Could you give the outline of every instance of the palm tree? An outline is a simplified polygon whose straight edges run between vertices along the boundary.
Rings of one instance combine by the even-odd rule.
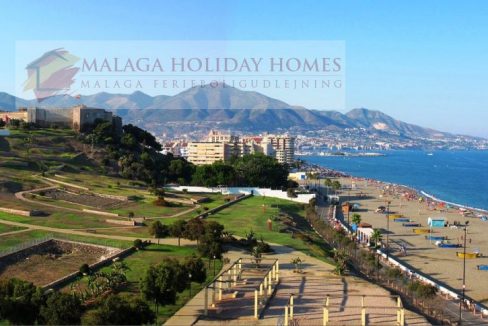
[[[344,275],[347,265],[347,263],[349,258],[346,252],[342,249],[337,249],[339,250],[334,250],[334,259],[336,264],[335,265],[335,273],[339,275]]]
[[[361,215],[356,213],[352,215],[352,223],[357,225],[358,227],[361,222]]]
[[[378,247],[382,239],[382,235],[380,230],[378,229],[374,229],[372,234],[371,235],[370,240],[374,242],[376,247]]]

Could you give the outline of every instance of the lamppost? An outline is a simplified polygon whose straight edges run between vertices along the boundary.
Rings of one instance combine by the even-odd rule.
[[[386,256],[387,262],[389,259],[389,219],[389,210],[391,201],[388,200],[387,203],[387,210],[386,214],[387,224],[386,243]]]
[[[463,256],[463,274],[462,293],[462,300],[460,300],[459,307],[459,325],[463,324],[462,323],[462,304],[464,303],[465,299],[465,290],[466,286],[465,283],[466,263],[466,247],[467,229],[468,221],[466,221],[464,225],[464,237]]]
[[[213,255],[213,274],[215,277],[216,273],[216,262],[215,264],[216,259],[216,255]]]
[[[189,296],[190,300],[192,296],[192,283],[191,285],[192,274],[190,273],[188,274],[189,280]]]

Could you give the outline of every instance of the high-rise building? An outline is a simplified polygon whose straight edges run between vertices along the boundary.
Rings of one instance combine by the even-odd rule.
[[[192,142],[188,144],[188,160],[195,164],[210,164],[218,160],[227,161],[234,157],[240,157],[250,154],[262,153],[266,155],[274,157],[281,163],[286,163],[291,164],[294,160],[294,138],[286,135],[284,136],[267,135],[261,136],[244,136],[240,137],[229,133],[224,133],[212,130],[208,135],[203,142]]]
[[[196,165],[211,164],[218,161],[228,161],[232,157],[233,151],[233,146],[227,143],[221,142],[190,142],[187,147],[188,153],[188,161]]]
[[[270,143],[274,151],[274,155],[277,160],[281,163],[293,164],[294,160],[294,146],[295,138],[288,135],[266,135],[265,137],[267,143]]]

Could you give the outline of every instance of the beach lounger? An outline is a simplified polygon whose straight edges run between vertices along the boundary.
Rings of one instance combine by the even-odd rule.
[[[410,219],[408,218],[396,218],[395,217],[394,222],[410,222]]]
[[[428,240],[439,241],[447,240],[447,237],[445,236],[435,236],[429,235],[424,237]]]
[[[477,265],[477,269],[479,270],[488,271],[488,265]]]
[[[473,259],[482,256],[480,253],[468,253],[464,254],[463,252],[456,252],[456,256],[459,258]]]
[[[440,248],[459,248],[462,246],[459,244],[454,244],[446,243],[442,243],[437,246]]]
[[[402,226],[407,227],[419,227],[422,225],[419,223],[403,223]]]
[[[413,229],[413,231],[412,229],[413,233],[420,234],[426,234],[431,233],[431,230],[429,229]]]

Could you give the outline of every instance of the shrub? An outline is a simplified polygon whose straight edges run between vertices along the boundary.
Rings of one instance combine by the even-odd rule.
[[[142,240],[140,239],[135,239],[133,243],[133,245],[135,248],[139,250],[139,249],[143,249],[144,248],[144,244]]]
[[[90,274],[90,269],[89,265],[85,263],[86,264],[81,265],[80,270],[79,268],[79,272],[83,275],[86,275]]]
[[[156,206],[168,207],[171,205],[162,197],[160,197],[153,202]]]
[[[295,192],[295,189],[291,188],[288,188],[287,191],[287,197],[290,198],[296,198],[297,196]]]
[[[263,253],[267,253],[272,252],[272,248],[271,247],[268,243],[264,242],[262,238],[261,239],[257,244],[257,247],[259,251]]]
[[[420,283],[417,287],[415,292],[418,297],[426,299],[434,297],[437,294],[438,290],[436,287],[429,284],[426,284]]]

